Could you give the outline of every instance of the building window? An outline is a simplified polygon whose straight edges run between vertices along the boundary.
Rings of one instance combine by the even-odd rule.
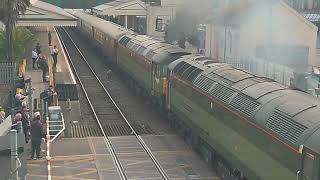
[[[163,19],[159,18],[157,18],[156,21],[156,30],[159,31],[163,31],[163,27],[162,29],[163,25]]]
[[[230,30],[229,30],[227,34],[227,53],[230,57],[232,54],[232,47],[233,49],[232,45],[233,39],[232,38],[232,34]]]
[[[170,17],[168,16],[158,16],[156,20],[156,31],[163,32],[164,32],[166,27],[169,23],[170,21]]]

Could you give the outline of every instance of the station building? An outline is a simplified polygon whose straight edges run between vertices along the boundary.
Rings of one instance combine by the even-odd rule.
[[[221,62],[226,62],[245,69],[260,75],[266,76],[286,85],[289,85],[290,80],[294,72],[307,72],[311,66],[319,65],[320,63],[316,56],[317,27],[282,0],[278,1],[269,1],[264,3],[247,0],[243,0],[239,2],[220,6],[216,10],[214,14],[209,16],[206,28],[206,56],[217,59]],[[250,59],[250,61],[243,61]]]
[[[154,37],[163,38],[165,35],[165,28],[170,22],[174,20],[178,11],[182,9],[186,9],[200,12],[202,13],[207,11],[211,9],[210,8],[214,3],[214,1],[210,0],[197,0],[196,2],[192,0],[161,0],[161,6],[148,6],[147,11],[147,35],[153,36]]]
[[[77,24],[77,19],[68,13],[63,10],[63,9],[42,1],[38,0],[31,0],[31,6],[27,8],[26,12],[18,18],[17,24],[15,25],[20,26],[76,26]]]
[[[97,6],[92,8],[92,13],[104,19],[115,22],[129,29],[134,29],[132,30],[138,31],[142,33],[146,33],[145,32],[147,9],[146,5],[143,1],[139,0],[117,0],[103,4]]]
[[[100,17],[117,23],[127,28],[132,29],[142,34],[146,34],[153,37],[161,39],[164,37],[165,33],[164,31],[166,26],[176,17],[176,14],[179,9],[186,7],[194,6],[196,4],[200,4],[204,2],[208,2],[211,0],[199,0],[195,3],[191,0],[161,0],[160,4],[156,4],[146,3],[140,0],[116,0],[111,2],[100,5],[92,8],[92,13]]]

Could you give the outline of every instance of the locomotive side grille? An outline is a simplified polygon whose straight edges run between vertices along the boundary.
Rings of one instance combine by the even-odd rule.
[[[255,110],[259,107],[260,103],[242,94],[238,94],[232,101],[230,105],[235,109],[239,111],[249,117],[252,117]]]
[[[196,69],[198,69],[196,67],[192,66],[190,67],[186,70],[183,72],[182,77],[183,79],[187,80],[188,76]]]
[[[198,80],[195,85],[196,86],[202,90],[208,93],[209,93],[209,88],[210,90],[211,86],[216,82],[204,76],[201,76]]]
[[[173,69],[173,73],[176,74],[177,74],[177,73],[182,66],[186,64],[183,60],[182,62],[178,63],[176,67]]]
[[[210,92],[210,93],[213,97],[217,98],[225,103],[228,103],[230,99],[230,98],[235,92],[235,91],[220,84],[218,84],[214,86]]]
[[[265,126],[275,133],[287,140],[293,144],[295,144],[304,131],[308,129],[307,127],[295,121],[289,116],[277,110],[272,115],[267,121]]]
[[[196,86],[197,86],[204,80],[203,77],[205,76],[201,75],[200,77],[194,80],[193,84]]]
[[[188,77],[187,80],[191,82],[193,82],[196,77],[202,72],[202,70],[197,68],[197,69],[192,72]]]

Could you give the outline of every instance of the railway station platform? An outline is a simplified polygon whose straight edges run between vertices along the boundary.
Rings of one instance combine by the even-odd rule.
[[[63,138],[52,143],[51,154],[52,158],[51,163],[51,167],[52,179],[91,180],[116,180],[120,179],[118,175],[112,159],[102,137],[89,137],[85,138]],[[199,157],[195,152],[186,145],[180,137],[173,135],[161,135],[155,136],[153,135],[141,136],[147,144],[171,179],[180,179],[219,180],[203,161]],[[122,164],[128,175],[134,179],[145,180],[161,180],[161,176],[155,176],[156,173],[149,162],[149,158],[145,156],[143,149],[135,143],[135,136],[122,136],[120,137],[111,137],[111,141],[114,145]],[[28,163],[31,170],[28,178],[36,180],[46,179],[46,160],[35,160]]]
[[[41,110],[40,94],[49,87],[49,82],[43,82],[42,77],[42,69],[33,69],[32,64],[31,53],[36,44],[40,43],[41,47],[42,55],[46,56],[48,59],[51,58],[51,50],[55,44],[59,50],[57,67],[55,73],[54,71],[56,82],[63,84],[76,84],[76,82],[66,56],[64,52],[60,41],[53,27],[32,27],[31,30],[33,32],[35,40],[31,46],[27,47],[27,52],[30,52],[30,58],[27,59],[26,71],[25,76],[27,78],[31,78],[32,82],[33,94],[33,99],[35,103],[34,109],[35,107],[34,112]],[[39,168],[34,168],[33,160],[29,160],[27,169],[29,173],[27,177],[30,179],[34,179],[33,174],[38,174],[43,179],[47,179],[47,163],[45,159]],[[49,46],[48,39],[48,32],[50,31],[52,35],[52,46]],[[42,145],[42,157],[46,156],[45,148],[46,149],[44,142]],[[30,151],[31,147],[28,145],[27,151]],[[70,117],[66,117],[67,120]],[[43,172],[39,173],[36,172]]]

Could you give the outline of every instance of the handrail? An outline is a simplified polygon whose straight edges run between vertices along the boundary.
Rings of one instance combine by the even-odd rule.
[[[52,176],[51,175],[51,163],[50,148],[50,144],[51,140],[50,142],[49,126],[49,118],[47,114],[46,121],[46,125],[47,123],[46,128],[47,133],[46,138],[46,149],[47,153],[46,151],[47,168],[47,179],[50,180],[51,180]]]
[[[11,171],[11,174],[13,174],[17,172],[19,168],[21,168],[22,165],[20,160],[17,156],[17,158],[15,158],[17,163],[18,163],[17,168]]]
[[[62,126],[62,129],[60,130],[54,130],[56,131],[60,131],[55,135],[54,136],[50,141],[51,142],[52,142],[65,130],[65,126],[63,114],[61,112],[61,119],[62,125],[55,125],[58,126]],[[49,132],[51,131],[53,130],[49,130]],[[48,125],[49,127],[49,122]]]

